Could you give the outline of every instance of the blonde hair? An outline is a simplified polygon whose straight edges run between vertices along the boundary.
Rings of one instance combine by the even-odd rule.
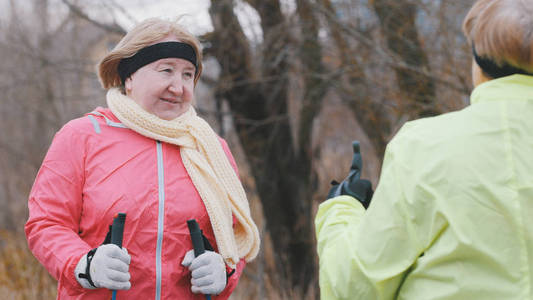
[[[138,24],[122,38],[112,51],[103,58],[98,65],[98,75],[101,85],[106,89],[114,87],[122,87],[122,83],[117,70],[119,62],[123,59],[133,56],[140,50],[156,43],[162,39],[170,35],[174,35],[179,41],[191,45],[196,53],[198,67],[195,74],[194,83],[196,84],[202,72],[202,54],[200,42],[191,34],[175,21],[170,21],[157,18],[150,18]]]
[[[525,70],[529,72],[533,71],[533,0],[479,0],[473,6],[468,13],[463,23],[463,31],[468,40],[471,45],[475,46],[476,53],[480,56],[489,58],[499,65],[508,64]]]

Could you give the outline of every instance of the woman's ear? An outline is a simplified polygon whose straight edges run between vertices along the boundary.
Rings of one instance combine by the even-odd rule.
[[[132,85],[132,81],[131,76],[126,79],[124,84],[124,88],[126,95],[129,95],[131,93]]]
[[[473,58],[472,65],[472,76],[473,86],[475,87],[482,83],[483,83],[490,80],[490,78],[485,75],[485,74]]]

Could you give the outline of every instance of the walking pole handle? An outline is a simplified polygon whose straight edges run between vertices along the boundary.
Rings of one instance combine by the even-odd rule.
[[[193,246],[195,257],[199,256],[205,252],[205,248],[202,235],[202,232],[199,226],[199,225],[195,219],[191,219],[187,221],[187,222]],[[211,300],[211,296],[209,295],[205,295],[206,299],[207,300]]]
[[[111,239],[111,243],[116,245],[122,248],[123,238],[123,234],[126,216],[126,214],[124,213],[118,213],[116,217],[114,218],[112,226]]]
[[[124,213],[118,213],[116,217],[113,220],[111,231],[111,243],[116,245],[120,248],[122,248],[123,238],[123,234],[126,216],[126,214]],[[113,289],[112,294],[112,300],[115,300],[116,298],[117,291]]]

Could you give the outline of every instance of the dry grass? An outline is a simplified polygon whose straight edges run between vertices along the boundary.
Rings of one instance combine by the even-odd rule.
[[[26,240],[23,234],[16,234],[6,231],[0,231],[0,294],[2,299],[15,300],[25,300],[56,299],[56,282],[33,256],[27,247]]]
[[[33,300],[56,299],[56,294],[57,283],[34,257],[28,249],[25,237],[22,233],[17,234],[9,231],[0,230],[0,299],[11,300]],[[230,298],[232,300],[265,299],[273,300],[292,299],[303,299],[301,291],[290,291],[288,295],[286,291],[281,290],[276,285],[276,279],[269,277],[268,272],[264,272],[266,268],[272,268],[265,261],[265,257],[258,257],[258,259],[247,265],[236,289]],[[265,254],[263,250],[261,256],[268,256],[272,254]],[[312,291],[308,292],[312,295]]]

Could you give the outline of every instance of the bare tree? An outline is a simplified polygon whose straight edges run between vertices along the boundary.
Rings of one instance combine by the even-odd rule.
[[[248,159],[256,183],[266,219],[268,231],[272,238],[278,257],[279,272],[283,272],[279,282],[287,289],[292,286],[303,286],[311,281],[315,270],[311,208],[313,187],[311,185],[311,155],[309,138],[310,124],[319,107],[322,96],[320,92],[308,97],[303,109],[305,116],[299,115],[300,129],[297,142],[294,140],[288,108],[289,69],[292,49],[290,32],[277,1],[248,1],[257,11],[261,18],[261,26],[264,36],[261,53],[253,53],[249,42],[244,34],[233,9],[234,5],[233,1],[224,0],[212,2],[210,12],[215,30],[210,36],[213,48],[208,50],[218,59],[222,68],[220,80],[225,85],[219,85],[217,90],[218,98],[228,100],[234,119],[235,127]],[[305,43],[312,44],[318,52],[310,55],[308,61],[314,60],[310,68],[320,68],[320,46],[316,41],[316,26],[314,38],[312,33]],[[300,0],[299,5],[302,14],[308,14],[308,26],[313,27],[313,17],[308,9],[302,7],[307,3]],[[316,82],[322,72],[312,74],[316,69],[309,69],[308,82]],[[256,57],[261,62],[259,70],[254,69],[252,61]]]
[[[408,119],[431,116],[443,111],[438,104],[437,86],[441,84],[453,88],[451,94],[460,95],[465,92],[461,77],[444,80],[440,73],[432,73],[428,59],[416,21],[419,11],[433,9],[423,2],[376,0],[366,7],[367,14],[358,17],[376,18],[377,24],[366,28],[339,19],[339,2],[302,0],[295,1],[296,9],[293,15],[282,14],[279,1],[246,1],[259,13],[264,39],[259,46],[249,43],[233,10],[235,4],[233,0],[213,1],[210,11],[215,30],[207,37],[213,46],[210,53],[215,56],[222,66],[221,84],[218,88],[219,101],[224,98],[230,105],[237,131],[252,169],[267,221],[268,232],[272,235],[275,249],[279,254],[278,261],[283,279],[302,290],[316,281],[312,219],[312,206],[313,192],[316,188],[316,176],[312,167],[313,159],[320,156],[309,147],[312,135],[312,124],[320,111],[323,98],[328,90],[336,90],[352,110],[368,136],[379,158],[384,153],[386,144],[398,127]],[[302,80],[302,99],[291,99],[290,80]],[[334,55],[330,60],[338,63],[323,64],[328,55],[323,46],[334,44]],[[287,108],[292,101],[300,101],[298,113],[287,116]],[[331,34],[321,39],[320,32],[323,28]],[[376,89],[386,88],[391,92],[378,94]],[[396,76],[388,78],[388,68],[392,69]],[[260,62],[260,69],[255,68],[255,60]],[[394,103],[386,97],[395,95]]]
[[[409,119],[435,115],[440,112],[436,107],[435,103],[436,95],[434,80],[417,70],[424,70],[429,72],[429,66],[427,56],[420,43],[418,31],[415,21],[418,9],[417,5],[410,0],[401,0],[397,1],[389,0],[373,0],[371,3],[378,16],[389,48],[403,63],[416,69],[404,67],[394,67],[400,91],[405,95],[406,103],[409,107],[403,110],[409,112]]]

